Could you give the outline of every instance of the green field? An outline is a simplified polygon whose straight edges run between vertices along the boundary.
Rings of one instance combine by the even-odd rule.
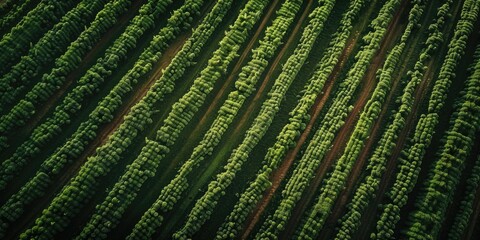
[[[480,0],[259,0],[0,0],[0,239],[415,239],[477,239],[480,234],[480,12]]]

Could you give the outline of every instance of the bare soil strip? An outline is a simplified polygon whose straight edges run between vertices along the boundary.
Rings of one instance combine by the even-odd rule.
[[[236,124],[231,135],[240,137],[244,136],[241,133],[245,128],[248,121],[254,112],[254,110],[262,103],[258,101],[264,94],[266,87],[271,80],[274,75],[273,73],[280,67],[280,62],[287,51],[294,41],[297,34],[301,27],[303,21],[308,15],[308,13],[313,1],[309,0],[309,5],[305,8],[303,13],[294,28],[288,39],[270,66],[268,71],[261,85],[258,89],[252,101],[248,103],[248,107],[239,120]],[[204,172],[198,177],[199,181],[196,185],[191,188],[198,189],[203,182],[202,179],[208,179],[207,174],[212,174],[206,169],[204,169]],[[208,109],[207,113],[203,115],[201,122],[205,121],[208,114]],[[195,197],[187,197],[189,203],[195,200]],[[230,143],[226,145],[222,146],[222,148],[228,148],[232,147]],[[265,24],[271,16],[270,13],[267,18],[264,20]],[[276,8],[271,6],[269,13]],[[273,3],[277,6],[278,0]],[[237,72],[231,76],[233,79]],[[211,166],[218,165],[213,163],[212,162]],[[220,101],[214,101],[213,104]],[[210,111],[210,108],[215,109],[210,106],[209,109]],[[196,128],[194,132],[198,131]],[[183,203],[184,205],[188,203]]]
[[[478,226],[480,218],[480,186],[479,186],[476,191],[476,196],[473,204],[474,210],[469,221],[469,224],[464,234],[464,238],[462,239],[477,239],[478,236],[474,236],[475,230]]]
[[[334,228],[339,219],[344,212],[346,205],[350,200],[358,180],[369,155],[373,147],[381,133],[380,128],[387,117],[386,113],[401,80],[402,77],[407,70],[408,64],[405,62],[412,56],[414,48],[418,43],[419,38],[416,38],[404,58],[404,62],[402,63],[402,67],[394,81],[388,96],[382,108],[380,115],[372,129],[370,136],[361,152],[349,177],[346,188],[342,192],[341,196],[337,201],[331,215],[328,218],[324,229],[320,234],[318,239],[328,239],[332,238],[331,234],[333,234]]]
[[[342,53],[339,60],[332,73],[329,77],[323,89],[323,94],[318,95],[316,100],[310,111],[311,118],[305,129],[299,138],[294,149],[293,149],[288,152],[279,168],[273,172],[271,178],[272,186],[268,189],[263,197],[254,210],[247,219],[246,224],[247,222],[249,228],[253,228],[260,217],[270,202],[282,182],[300,150],[307,139],[312,129],[332,90],[334,83],[341,71],[350,55],[353,50],[353,47],[356,43],[360,33],[356,33],[346,42],[348,42],[347,46]],[[245,234],[247,228],[243,228]]]
[[[366,162],[368,155],[381,132],[380,133],[382,123],[385,119],[388,108],[393,99],[394,94],[401,80],[401,76],[406,72],[407,68],[407,64],[404,64],[402,68],[399,72],[400,73],[394,81],[390,92],[382,108],[382,110],[371,131],[370,137],[365,144],[359,156],[347,181],[346,188],[342,192],[340,196],[337,200],[335,205],[331,214],[328,218],[326,222],[325,226],[323,230],[320,234],[318,239],[330,239],[332,236],[334,228],[339,219],[344,212],[346,205],[351,198],[350,198],[357,183],[359,177],[362,172],[364,166]],[[409,59],[405,59],[406,61]]]
[[[339,77],[342,69],[350,56],[359,37],[360,32],[358,31],[351,35],[347,41],[347,45],[340,56],[339,60],[324,86],[322,94],[318,95],[316,100],[310,111],[311,118],[305,129],[298,140],[295,148],[288,152],[280,167],[272,173],[271,178],[272,185],[266,192],[263,198],[257,205],[253,212],[251,213],[246,222],[246,226],[243,234],[243,238],[247,237],[256,225],[265,209],[268,205],[288,172],[296,157],[311,132],[313,126],[330,95],[336,79]]]
[[[188,141],[198,141],[196,136],[199,136],[207,123],[207,119],[211,118],[216,115],[211,113],[216,109],[218,105],[222,103],[221,98],[226,94],[225,92],[245,64],[251,50],[271,18],[280,1],[278,0],[274,0],[268,10],[252,38],[237,61],[233,69],[230,73],[208,108],[203,114],[199,121],[185,139]],[[231,135],[234,136],[242,136],[240,131],[245,127],[246,121],[252,113],[255,107],[257,101],[263,93],[265,88],[269,81],[270,77],[291,41],[287,41],[284,47],[272,66],[269,71],[261,86],[257,92],[253,100],[248,107],[247,111],[242,116],[242,118]],[[181,220],[181,213],[187,211],[189,206],[197,199],[194,197],[199,191],[190,192],[190,194],[175,210],[175,216],[169,219],[169,223],[163,231],[163,234],[170,232],[175,225]],[[197,181],[194,185],[190,186],[193,189],[198,189],[205,184],[205,179],[209,179],[208,176],[212,174],[206,169],[199,169],[197,172]],[[183,154],[178,154],[169,165],[167,168],[166,172],[172,172],[177,168],[180,161],[185,160]],[[186,143],[182,143],[183,145],[179,152],[185,151],[184,149],[191,144]],[[159,182],[164,182],[166,179],[167,173],[160,177]],[[221,147],[231,147],[230,143]],[[209,165],[209,169],[216,164],[213,163]]]
[[[258,92],[255,96],[253,101],[257,103],[261,95],[261,94],[273,75],[273,73],[278,67],[280,61],[283,57],[286,52],[293,42],[307,16],[311,9],[313,5],[313,1],[309,0],[300,18],[297,22],[291,34],[286,43],[280,52],[275,59],[268,72]],[[244,227],[245,231],[240,235],[242,239],[246,239],[255,225],[259,218],[254,218],[246,221],[251,223],[251,227],[245,228]],[[251,104],[247,110],[248,115],[244,115],[239,124],[235,130],[237,132],[245,123],[255,106],[255,104]]]
[[[287,238],[293,234],[300,221],[302,216],[309,204],[313,199],[328,169],[330,169],[334,162],[341,154],[349,137],[353,131],[355,124],[362,109],[368,100],[376,84],[376,73],[386,57],[387,50],[389,50],[394,43],[394,41],[401,32],[399,28],[400,26],[398,23],[402,14],[406,7],[406,1],[404,1],[397,12],[394,18],[388,27],[387,34],[383,40],[378,52],[372,61],[364,77],[364,81],[361,85],[362,89],[358,95],[359,97],[355,103],[354,108],[349,115],[339,133],[337,133],[333,145],[318,168],[315,178],[304,193],[302,198],[297,204],[293,212],[286,229],[282,234],[283,237]]]
[[[376,224],[376,222],[378,207],[382,200],[389,185],[395,179],[396,175],[398,160],[408,138],[410,131],[414,129],[423,103],[428,100],[428,94],[434,77],[443,60],[443,57],[433,57],[427,65],[427,69],[424,76],[424,80],[420,83],[415,92],[414,99],[414,103],[410,114],[407,118],[405,127],[400,134],[394,149],[386,167],[386,170],[382,178],[374,200],[370,203],[365,212],[369,214],[362,215],[360,228],[355,235],[357,239],[368,238]],[[438,56],[444,56],[447,50],[448,41],[444,41]],[[459,3],[457,5],[453,15],[458,17],[459,10],[463,4]],[[451,32],[449,30],[454,26],[451,23],[445,32],[450,35],[445,39],[450,39]]]
[[[387,165],[386,170],[382,177],[381,182],[377,191],[375,200],[370,203],[365,213],[369,214],[363,214],[361,220],[362,225],[359,229],[359,233],[355,235],[359,239],[369,236],[371,227],[375,224],[376,212],[378,206],[384,195],[388,185],[395,176],[396,168],[401,151],[404,146],[410,131],[415,128],[415,120],[417,119],[419,107],[426,99],[427,90],[433,76],[432,71],[426,70],[428,71],[424,78],[425,79],[420,85],[415,92],[415,101],[412,107],[412,113],[408,116],[405,127],[399,136],[397,142]],[[366,222],[371,223],[366,226],[363,224]],[[431,68],[433,64],[429,64],[429,70]]]
[[[205,126],[208,119],[214,117],[213,111],[218,108],[218,105],[222,103],[221,99],[225,94],[226,89],[230,86],[237,75],[240,71],[242,66],[244,66],[251,50],[268,23],[272,16],[280,0],[274,0],[268,8],[268,11],[263,18],[262,21],[251,39],[243,51],[232,70],[226,79],[221,88],[216,94],[214,98],[208,108],[203,114],[199,122],[195,126],[192,131],[190,131],[186,137],[187,141],[198,139],[194,136],[199,136]],[[166,172],[170,172],[174,170],[180,161],[185,159],[177,157],[168,165]],[[183,146],[180,152],[183,152],[185,147],[190,144],[181,143]]]

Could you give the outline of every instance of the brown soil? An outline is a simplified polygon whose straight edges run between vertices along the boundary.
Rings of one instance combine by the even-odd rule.
[[[470,218],[468,227],[467,228],[464,234],[464,238],[462,239],[477,239],[478,236],[474,236],[475,230],[478,226],[479,221],[480,217],[480,186],[478,187],[477,187],[475,199],[473,204],[473,208],[474,210]]]
[[[357,239],[362,239],[369,236],[376,224],[376,221],[378,206],[381,202],[390,183],[396,176],[396,166],[397,166],[401,151],[402,151],[408,138],[410,131],[414,129],[419,113],[419,111],[422,105],[427,99],[430,86],[435,73],[440,64],[440,60],[444,58],[434,57],[429,61],[423,80],[419,85],[415,91],[414,98],[414,103],[412,106],[411,112],[407,117],[405,126],[399,136],[391,156],[387,163],[386,170],[382,178],[374,200],[370,203],[364,212],[369,214],[363,214],[360,220],[361,226],[355,235]],[[441,51],[442,53],[446,52],[447,44],[449,44],[444,42]],[[461,4],[458,4],[456,11],[458,13]]]
[[[293,42],[300,29],[312,6],[313,1],[309,0],[300,18],[297,22],[289,38],[284,46],[274,61],[267,74],[264,81],[259,89],[259,93],[254,97],[254,102],[258,101],[261,95],[260,92],[262,92],[273,75],[273,73],[277,68],[280,61],[289,47]],[[241,239],[246,239],[253,229],[256,223],[259,219],[259,215],[256,215],[252,217],[246,222],[250,223],[248,227],[242,228],[246,230],[241,234]],[[244,123],[250,114],[244,116],[240,123],[235,130],[238,131]],[[247,111],[249,113],[253,111],[254,105],[250,105]]]
[[[267,207],[281,183],[294,161],[296,156],[305,142],[309,135],[315,122],[324,106],[331,92],[335,81],[340,73],[348,58],[353,50],[353,47],[356,43],[360,33],[358,32],[353,34],[347,42],[347,46],[343,51],[338,62],[334,68],[325,85],[323,88],[323,94],[318,95],[316,100],[310,111],[311,119],[297,142],[296,147],[288,152],[280,167],[272,173],[271,180],[272,184],[254,210],[247,219],[247,224],[243,229],[242,239],[247,238],[259,220],[266,207]]]
[[[207,119],[211,117],[213,112],[218,106],[221,102],[221,98],[224,96],[226,89],[230,86],[237,75],[240,71],[242,66],[244,65],[251,50],[261,34],[275,11],[274,11],[280,0],[274,0],[268,9],[268,11],[263,18],[259,26],[240,56],[232,70],[229,74],[222,86],[215,96],[211,103],[207,109],[203,114],[199,121],[191,132],[186,137],[186,139],[197,139],[192,136],[197,136],[206,124]],[[171,172],[178,164],[181,159],[177,157],[169,165],[166,170],[166,172]],[[183,145],[185,148],[188,144],[183,143]],[[180,152],[184,150],[183,147]]]
[[[331,167],[335,160],[339,158],[355,126],[355,122],[357,121],[361,111],[370,97],[371,94],[376,84],[376,73],[383,63],[388,51],[394,43],[394,41],[399,34],[401,34],[399,22],[403,12],[406,8],[406,1],[404,1],[389,25],[387,29],[387,34],[383,40],[379,49],[364,77],[364,81],[361,85],[362,89],[358,95],[359,97],[356,101],[353,109],[347,118],[344,125],[336,135],[332,148],[330,149],[320,165],[314,179],[304,193],[302,198],[297,204],[287,225],[288,226],[283,234],[284,237],[291,236],[299,223],[303,214],[306,210],[310,203],[314,198],[316,191],[323,180],[327,172]]]
[[[369,137],[356,162],[352,172],[348,179],[346,188],[342,191],[341,196],[337,201],[333,209],[332,214],[328,217],[325,226],[318,239],[328,239],[332,238],[331,233],[333,235],[334,227],[343,213],[348,202],[353,193],[354,188],[363,169],[363,167],[373,146],[376,142],[377,138],[380,134],[380,128],[386,117],[386,113],[402,77],[406,71],[408,65],[404,62],[398,76],[394,79],[393,84],[378,119],[377,119]],[[412,47],[406,56],[412,56],[414,48]],[[412,45],[413,46],[417,45],[418,37]],[[408,57],[404,59],[408,61]]]

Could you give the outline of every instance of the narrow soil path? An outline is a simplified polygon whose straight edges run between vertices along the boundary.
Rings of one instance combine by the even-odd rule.
[[[280,62],[283,57],[294,41],[301,27],[303,21],[308,15],[309,10],[313,2],[314,1],[310,0],[303,13],[294,28],[288,39],[270,66],[268,71],[265,76],[252,101],[248,105],[247,109],[242,115],[231,134],[232,136],[243,137],[242,132],[247,126],[248,121],[254,112],[254,110],[258,108],[261,103],[259,99],[264,95],[265,89],[269,82],[273,79],[274,73],[280,66]],[[198,189],[205,184],[209,177],[215,172],[213,168],[216,168],[222,161],[213,161],[207,169],[200,170],[198,180],[192,189]],[[191,194],[184,199],[189,199],[182,203],[181,210],[185,211],[192,202],[196,200],[197,191],[189,193]],[[230,149],[234,147],[233,144],[236,141],[229,141],[224,145],[220,147],[223,149]],[[219,150],[220,153],[226,153],[222,150]],[[271,7],[270,10],[271,11],[276,7]],[[275,6],[279,1],[275,1]],[[203,119],[207,115],[203,115],[202,121]],[[216,157],[212,157],[213,159],[217,159]]]
[[[351,199],[354,189],[361,174],[370,152],[371,152],[372,148],[377,141],[381,133],[380,132],[382,124],[388,116],[386,114],[401,81],[402,76],[406,73],[408,65],[408,61],[414,53],[415,47],[420,40],[418,36],[409,46],[408,52],[403,59],[402,66],[393,82],[391,89],[384,104],[383,105],[382,110],[372,129],[369,137],[359,155],[347,182],[346,188],[342,192],[339,199],[338,198],[332,212],[326,222],[325,226],[318,239],[331,239],[338,221],[342,214],[343,214],[347,204]]]
[[[65,182],[73,176],[88,157],[94,154],[96,149],[107,141],[109,136],[119,127],[124,120],[124,116],[126,116],[133,106],[137,103],[146,95],[150,88],[161,75],[163,69],[165,69],[170,63],[173,58],[180,50],[190,33],[185,33],[177,38],[164,53],[160,59],[154,71],[147,80],[137,89],[129,100],[129,101],[122,105],[121,109],[117,112],[111,122],[103,126],[101,131],[97,135],[94,141],[90,143],[82,155],[76,160],[71,168],[67,170],[60,180],[61,183]]]
[[[274,75],[274,72],[278,70],[280,66],[279,64],[286,52],[291,46],[295,39],[305,19],[308,15],[312,6],[313,0],[308,0],[307,6],[305,8],[300,18],[297,22],[293,30],[290,34],[288,39],[280,51],[271,65],[260,87],[259,87],[255,96],[240,120],[235,129],[234,134],[240,134],[240,130],[245,126],[246,122],[251,116],[255,108],[257,108],[260,103],[259,101],[266,87],[271,80]]]
[[[473,205],[473,210],[474,210],[470,218],[468,226],[464,234],[464,238],[462,239],[477,239],[478,236],[474,236],[476,231],[476,227],[478,232],[479,221],[480,219],[480,186],[476,189],[476,194],[475,199]]]
[[[272,173],[271,178],[272,186],[267,191],[261,200],[246,220],[246,225],[243,229],[242,238],[246,238],[251,232],[260,218],[265,209],[268,205],[281,184],[297,155],[311,132],[312,128],[332,91],[334,84],[346,62],[354,48],[354,46],[357,42],[360,33],[356,31],[347,42],[347,46],[343,51],[339,58],[339,60],[324,86],[321,94],[318,95],[315,102],[310,111],[311,118],[300,137],[294,149],[290,150],[285,157],[278,169]]]
[[[296,228],[300,222],[301,218],[315,196],[319,187],[323,180],[327,172],[332,166],[335,160],[339,158],[343,152],[343,150],[355,126],[355,122],[357,121],[361,111],[370,97],[373,90],[376,85],[376,73],[383,63],[387,53],[387,50],[391,49],[396,39],[401,32],[401,25],[398,24],[402,15],[406,8],[407,2],[404,1],[393,18],[387,29],[387,33],[382,42],[377,53],[371,62],[371,64],[364,76],[360,92],[353,108],[346,120],[344,125],[337,134],[332,147],[328,152],[318,169],[314,179],[309,186],[304,192],[303,196],[294,209],[294,210],[285,230],[281,235],[285,238],[292,236]]]
[[[233,81],[240,71],[242,66],[244,66],[251,50],[268,23],[276,9],[278,4],[279,4],[279,0],[274,0],[268,8],[268,11],[263,18],[259,26],[245,48],[244,47],[242,53],[227,77],[225,81],[220,89],[216,94],[211,103],[201,117],[199,121],[195,126],[192,131],[189,132],[185,139],[188,141],[191,139],[198,139],[193,136],[199,136],[199,135],[205,127],[208,119],[212,117],[213,110],[217,109],[220,104],[223,103],[221,100],[224,96],[227,89],[233,82]],[[174,170],[183,158],[177,157],[168,165],[166,172],[170,172]],[[189,144],[184,142],[182,147],[179,152],[183,152]],[[166,179],[163,179],[159,181],[162,181]]]
[[[53,198],[76,173],[87,159],[87,157],[93,155],[97,147],[101,146],[107,141],[109,136],[118,128],[123,121],[123,117],[129,112],[132,106],[145,96],[149,89],[158,78],[157,74],[151,74],[147,80],[140,86],[138,88],[127,102],[123,104],[119,111],[115,115],[111,122],[101,127],[101,129],[96,138],[87,146],[83,152],[71,165],[67,166],[60,176],[55,180],[56,184],[46,189],[45,192],[44,197],[35,202],[35,206],[29,208],[26,215],[22,217],[16,224],[12,232],[12,236],[18,236],[21,231],[25,229],[34,217],[38,216],[51,199]],[[155,73],[162,70],[168,65],[179,50],[180,50],[190,33],[189,32],[181,35],[168,47],[156,65]]]
[[[391,156],[388,161],[385,172],[382,178],[374,200],[370,202],[367,208],[364,212],[369,214],[363,214],[360,220],[361,225],[357,232],[355,239],[361,239],[368,238],[375,227],[378,209],[378,207],[381,202],[390,183],[395,179],[398,161],[409,135],[410,131],[415,129],[417,119],[423,103],[428,100],[428,93],[432,83],[432,80],[443,59],[443,57],[432,57],[432,58],[427,65],[427,69],[421,82],[415,91],[414,96],[414,102],[410,113],[405,122],[405,126],[400,133]],[[444,42],[441,48],[438,55],[443,56],[447,49],[448,43]],[[458,4],[455,12],[457,16],[462,4]],[[445,32],[449,32],[448,28]]]
[[[136,86],[137,89],[133,91],[127,102],[123,103],[120,109],[116,112],[112,121],[102,126],[102,130],[98,133],[96,138],[86,148],[83,153],[66,172],[60,179],[61,185],[70,179],[79,169],[87,159],[87,157],[93,155],[98,147],[103,145],[107,141],[109,136],[116,131],[123,122],[126,115],[130,112],[131,108],[141,100],[147,94],[151,87],[162,75],[163,71],[171,62],[175,56],[181,49],[186,41],[191,36],[191,30],[180,34],[167,48],[155,65],[152,71],[140,86]],[[214,4],[209,4],[206,8],[211,9]],[[202,14],[207,14],[207,11]]]
[[[212,112],[224,101],[220,101],[222,97],[226,94],[225,92],[232,83],[240,71],[242,66],[244,66],[251,50],[268,23],[272,17],[275,10],[280,2],[279,0],[274,0],[269,7],[267,12],[263,18],[253,37],[247,45],[233,69],[228,76],[225,82],[217,93],[214,99],[200,119],[199,123],[195,126],[194,130],[190,132],[187,141],[193,141],[197,142],[200,140],[191,140],[196,138],[202,131],[206,127],[207,119],[217,116]],[[195,196],[200,192],[196,191],[190,191],[188,195],[184,198],[184,201],[175,208],[175,214],[169,220],[169,222],[162,231],[160,238],[167,236],[172,230],[182,219],[182,213],[186,212],[188,209],[196,200]],[[196,182],[189,187],[192,189],[199,189],[206,184],[207,181],[214,172],[212,169],[217,167],[219,162],[213,162],[209,164],[208,168],[200,169],[196,172],[198,177]],[[243,115],[239,123],[231,135],[239,137],[242,136],[241,131],[245,126],[245,120],[252,114],[255,104],[251,104]],[[275,61],[258,91],[255,96],[253,102],[261,96],[269,79],[279,60]],[[180,161],[184,159],[185,156],[178,154],[168,167],[167,172],[174,171]],[[226,145],[221,146],[222,148],[232,148],[234,141],[226,141]],[[183,143],[183,146],[180,152],[185,151],[183,150],[188,144]],[[166,177],[164,176],[160,178],[160,182],[164,182]],[[284,48],[286,48],[292,41],[287,41]],[[283,56],[284,51],[283,50],[279,57]],[[219,152],[223,152],[221,149]],[[216,157],[210,157],[213,159]]]
[[[375,221],[377,208],[383,198],[387,189],[386,188],[396,175],[396,168],[400,154],[406,142],[408,136],[411,130],[414,129],[420,106],[425,100],[428,88],[432,78],[431,73],[427,73],[425,78],[415,92],[415,101],[412,107],[412,112],[407,118],[405,127],[400,134],[386,168],[386,170],[382,178],[374,200],[369,205],[364,212],[369,214],[363,214],[361,220],[361,227],[358,229],[357,239],[361,239],[369,236],[371,228],[375,225]],[[428,67],[432,67],[430,63]]]

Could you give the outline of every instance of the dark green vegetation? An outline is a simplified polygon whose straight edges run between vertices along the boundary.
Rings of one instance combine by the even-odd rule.
[[[0,0],[0,226],[0,239],[381,239],[475,239],[480,233],[480,1],[476,0],[183,0],[179,1],[165,0]]]

